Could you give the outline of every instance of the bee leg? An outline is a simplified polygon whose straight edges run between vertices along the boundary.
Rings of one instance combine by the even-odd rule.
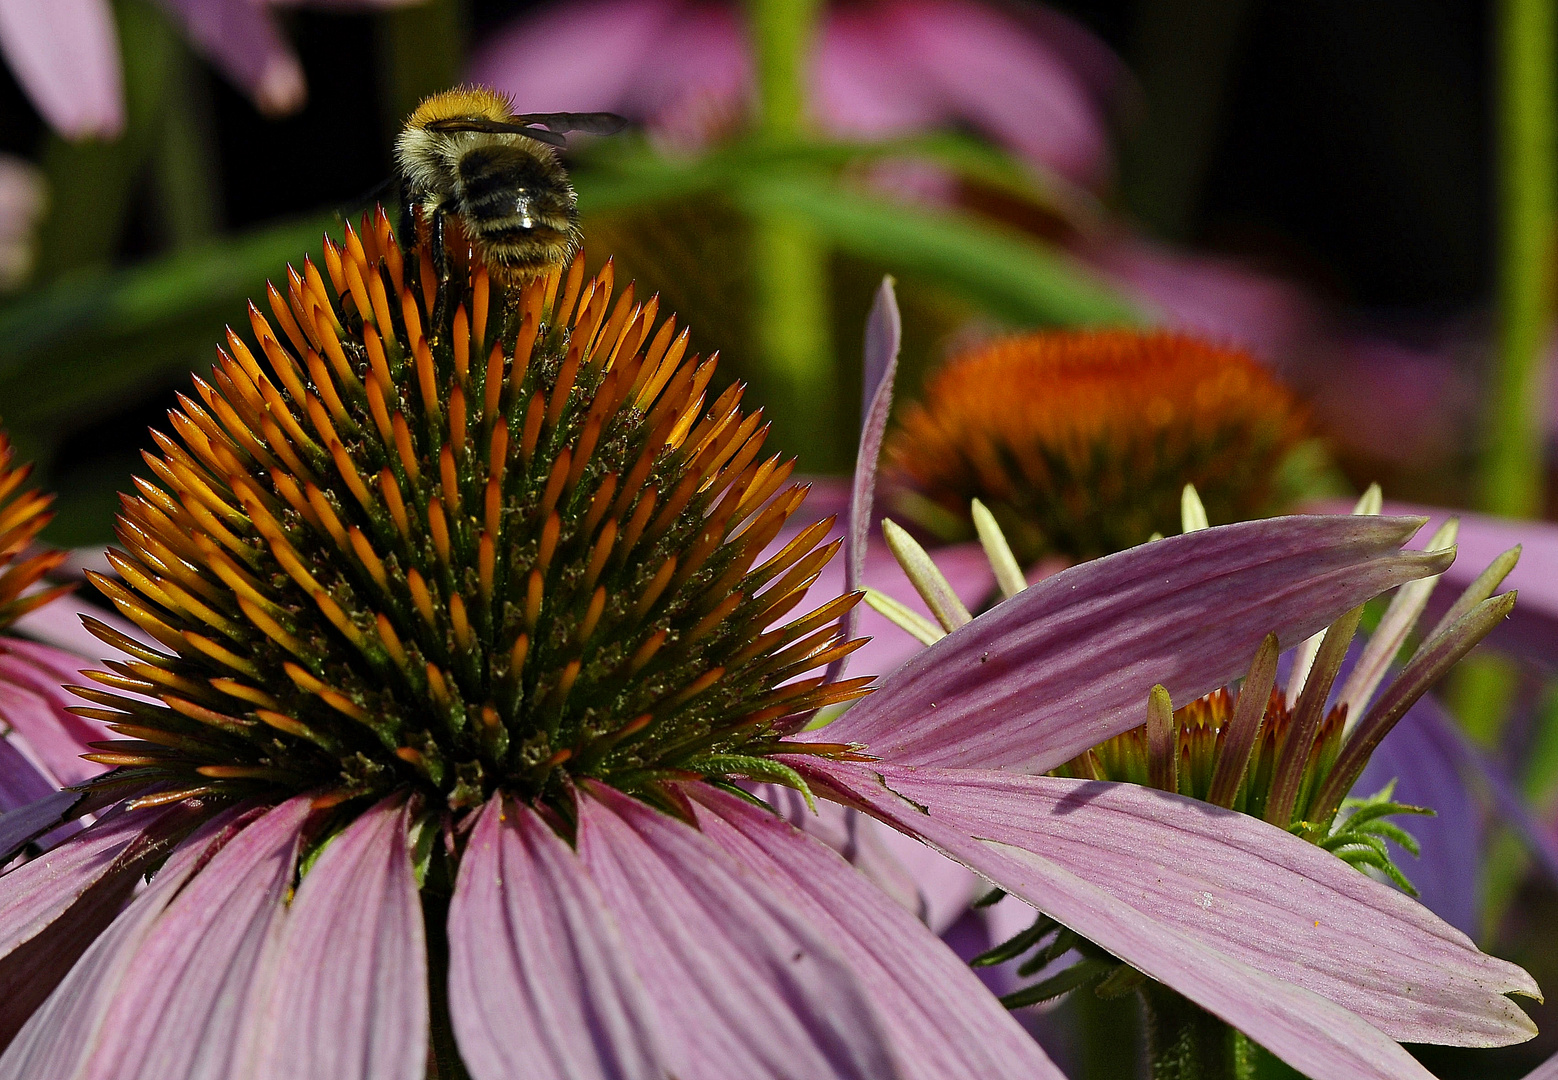
[[[409,183],[403,182],[400,187],[398,241],[403,252],[411,250],[416,245],[418,234],[416,208],[416,202]]]
[[[430,329],[442,326],[447,307],[450,273],[445,245],[445,213],[440,209],[432,213],[429,231],[430,254],[437,279],[436,298],[433,311],[430,317]]]

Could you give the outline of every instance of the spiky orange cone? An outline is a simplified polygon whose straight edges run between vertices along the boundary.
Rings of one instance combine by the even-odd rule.
[[[178,440],[154,432],[161,455],[145,458],[158,483],[139,480],[118,524],[126,554],[111,556],[125,583],[95,579],[123,613],[170,651],[156,653],[98,626],[102,638],[136,657],[95,677],[110,689],[80,691],[127,740],[102,746],[93,758],[158,791],[141,802],[175,801],[199,794],[328,789],[335,800],[369,797],[410,785],[454,809],[479,804],[499,788],[528,798],[563,795],[565,777],[593,777],[652,798],[662,780],[738,774],[783,778],[786,768],[766,762],[791,716],[858,695],[865,680],[829,686],[796,677],[849,649],[833,625],[849,597],[781,626],[834,549],[819,526],[759,567],[754,562],[804,496],[778,455],[761,460],[762,413],[742,414],[737,383],[704,408],[716,358],[687,357],[688,335],[628,288],[615,298],[611,263],[586,281],[582,263],[503,293],[470,250],[456,267],[447,326],[430,325],[437,289],[430,263],[408,269],[382,212],[339,245],[325,240],[325,275],[310,260],[269,291],[271,318],[250,306],[256,349],[230,330],[211,378],[169,415]],[[152,706],[111,691],[156,697]]]

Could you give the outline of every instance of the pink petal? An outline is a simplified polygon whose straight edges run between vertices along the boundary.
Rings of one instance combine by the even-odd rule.
[[[59,823],[57,814],[45,825],[34,832],[28,831],[36,824],[48,819],[47,811],[38,807],[40,801],[52,799],[59,803],[61,794],[53,778],[19,748],[19,740],[14,735],[0,738],[0,866],[4,865],[20,847]],[[62,808],[74,803],[80,795],[73,793],[63,799]],[[25,826],[23,820],[22,814],[28,814]],[[12,841],[11,836],[21,837]]]
[[[44,119],[67,139],[116,138],[124,127],[124,98],[118,40],[111,9],[106,0],[0,0],[0,47],[12,71]]]
[[[108,814],[92,827],[0,877],[0,1002],[0,1046],[10,1039],[98,935],[112,922],[149,864],[160,854],[159,846],[189,827],[199,810],[178,804],[164,809]]]
[[[276,115],[291,113],[302,107],[307,96],[302,66],[268,14],[253,0],[160,0],[183,25],[189,40],[223,73],[250,96],[261,111]]]
[[[664,1077],[653,1011],[599,890],[575,854],[533,810],[495,796],[483,811],[467,845],[449,914],[449,1000],[462,1058],[476,1080],[532,1078],[536,1080],[623,1080]]]
[[[84,800],[80,792],[54,790],[39,773],[22,771],[32,767],[15,752],[8,742],[0,739],[0,794],[9,799],[11,793],[24,791],[29,784],[34,790],[41,789],[41,793],[23,805],[8,806],[0,817],[0,866],[4,866],[25,846],[43,834],[70,819],[71,811]]]
[[[1349,517],[1278,518],[1218,527],[1157,541],[1062,571],[1010,599],[916,655],[878,690],[815,736],[831,742],[863,742],[874,755],[904,763],[1049,770],[1103,740],[1140,723],[1150,686],[1162,682],[1177,703],[1191,700],[1243,673],[1263,636],[1274,631],[1286,646],[1309,636],[1349,608],[1391,587],[1436,571],[1443,558],[1394,550],[1418,528],[1417,520]]]
[[[1070,59],[1048,41],[1029,32],[994,7],[971,0],[899,0],[879,6],[881,25],[895,42],[890,54],[938,90],[949,105],[950,118],[962,119],[1020,153],[1081,183],[1096,184],[1106,178],[1109,163],[1107,126],[1102,111]]]
[[[1524,1080],[1558,1080],[1558,1054],[1555,1054],[1529,1074]]]
[[[1503,993],[1540,994],[1524,970],[1478,952],[1470,940],[1409,899],[1296,837],[1253,818],[1134,785],[968,770],[920,769],[795,760],[817,780],[972,866],[1007,890],[1228,1021],[1314,1079],[1427,1076],[1391,1039],[1485,1046],[1524,1041],[1536,1028]]]
[[[488,38],[470,63],[470,79],[511,95],[521,111],[590,110],[622,110],[630,107],[645,65],[663,62],[655,47],[684,5],[677,0],[597,0],[593,2],[555,4],[532,16],[518,20]],[[680,70],[686,65],[671,60],[666,66]],[[698,56],[696,51],[679,51],[680,56]]]
[[[882,843],[883,834],[897,834],[878,820],[851,808],[825,802],[810,806],[800,791],[772,784],[756,783],[747,786],[751,794],[764,802],[795,828],[828,846],[902,908],[924,921],[928,904],[915,877]]]
[[[947,118],[948,104],[940,88],[903,60],[890,20],[884,20],[881,7],[869,5],[830,6],[812,67],[812,107],[829,132],[852,137],[879,138],[902,135],[934,128]]]
[[[67,710],[82,703],[79,698],[62,687],[61,683],[80,684],[88,681],[80,674],[84,663],[75,655],[37,643],[8,638],[0,642],[0,719],[17,729],[29,748],[59,786],[75,785],[104,771],[103,766],[82,759],[91,742],[111,737],[107,728],[99,722],[82,718]]]
[[[151,882],[91,945],[54,992],[31,1017],[0,1059],[0,1078],[7,1080],[42,1077],[52,1080],[78,1080],[96,1046],[103,1022],[140,947],[168,905],[196,871],[256,813],[242,805],[215,816],[184,840],[156,873]]]
[[[81,622],[83,616],[89,616],[119,632],[150,647],[161,648],[157,643],[132,623],[116,614],[80,598],[79,593],[70,593],[25,614],[12,623],[9,633],[31,639],[86,659],[95,661],[105,656],[118,656],[115,651],[88,631]],[[103,559],[103,569],[98,572],[115,573]]]
[[[1489,642],[1551,667],[1558,666],[1558,527],[1549,522],[1504,518],[1465,511],[1400,503],[1387,503],[1384,512],[1427,516],[1431,520],[1421,535],[1425,540],[1449,515],[1460,517],[1456,558],[1433,597],[1423,625],[1426,630],[1454,600],[1497,556],[1518,544],[1522,548],[1519,561],[1499,590],[1518,590],[1519,598],[1511,617],[1490,635]]]
[[[265,813],[222,847],[175,898],[138,947],[104,1021],[101,1039],[83,1076],[96,1080],[174,1080],[182,1078],[230,1076],[237,1067],[246,1021],[256,1003],[255,986],[267,950],[273,947],[294,875],[303,828],[313,811],[311,798],[300,795]]]
[[[770,784],[754,784],[750,790],[796,828],[830,847],[899,905],[939,935],[962,915],[979,890],[976,876],[965,867],[878,820],[852,808],[824,801],[811,808],[798,791]]]
[[[760,809],[706,785],[694,784],[682,789],[697,803],[699,827],[735,860],[757,876],[837,948],[871,994],[901,1055],[905,1078],[981,1077],[1032,1080],[1043,1077],[1064,1078],[1034,1041],[984,988],[976,975],[922,925],[884,895],[862,884],[849,866],[826,848]]]
[[[330,841],[302,881],[286,915],[259,1027],[257,1079],[319,1080],[420,1080],[426,1069],[429,1027],[426,954],[422,911],[407,838],[409,811],[403,796],[391,796],[357,818],[345,831]]]
[[[578,850],[623,932],[629,956],[659,1011],[671,1073],[683,1080],[719,1080],[735,1076],[750,1080],[785,1077],[891,1078],[900,1074],[879,1017],[843,957],[794,910],[695,829],[594,782],[578,801]]]
[[[901,320],[890,278],[884,278],[868,318],[865,337],[862,426],[852,484],[844,547],[844,591],[853,592],[863,587],[872,521],[872,507],[881,448],[891,408],[901,335]],[[841,626],[842,638],[853,639],[859,624],[860,604],[845,614]],[[828,677],[833,682],[841,678],[849,657],[842,657],[829,666]]]

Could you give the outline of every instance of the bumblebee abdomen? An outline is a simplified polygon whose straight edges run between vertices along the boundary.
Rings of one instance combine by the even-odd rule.
[[[572,226],[575,214],[574,195],[560,166],[515,146],[501,142],[469,149],[460,156],[458,164],[458,199],[461,214],[481,231],[537,226],[566,229]]]

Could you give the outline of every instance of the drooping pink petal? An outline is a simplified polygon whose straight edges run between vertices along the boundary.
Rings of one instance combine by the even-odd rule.
[[[1063,1080],[1062,1074],[1000,1004],[982,987],[977,976],[922,925],[881,893],[862,885],[855,873],[831,851],[766,812],[706,785],[692,784],[682,789],[697,805],[699,827],[739,863],[762,880],[838,948],[873,997],[901,1056],[905,1077],[926,1080],[960,1076],[1031,1080],[1047,1077]]]
[[[991,880],[1224,1019],[1314,1079],[1427,1076],[1392,1039],[1478,1046],[1505,1045],[1531,1037],[1535,1026],[1503,993],[1541,994],[1533,979],[1520,968],[1480,953],[1466,937],[1411,900],[1291,834],[1244,815],[1139,786],[995,772],[792,761],[817,781],[976,868]]]
[[[344,832],[332,839],[304,877],[287,912],[256,1031],[257,1047],[247,1048],[261,1060],[255,1080],[418,1080],[425,1074],[429,1028],[426,951],[422,912],[407,836],[409,813],[404,796],[391,796],[357,818]]]
[[[844,591],[852,592],[863,587],[879,456],[891,408],[901,335],[901,322],[891,278],[883,278],[868,318],[865,335],[862,427],[851,488],[850,510],[845,525],[844,566]],[[844,615],[840,631],[846,640],[854,637],[859,623],[859,604]],[[831,682],[841,678],[848,660],[847,655],[833,662],[826,673]]]
[[[117,138],[124,126],[124,98],[118,38],[108,0],[0,0],[0,47],[11,70],[46,122],[68,139]]]
[[[306,97],[306,86],[300,62],[264,8],[253,0],[160,0],[182,24],[190,41],[264,112],[277,115],[293,112],[302,107]]]
[[[463,856],[449,915],[449,994],[451,1015],[463,1060],[475,1080],[651,1080],[665,1076],[654,1012],[598,889],[575,854],[530,807],[495,796],[482,811]]]
[[[1274,631],[1285,646],[1306,638],[1346,610],[1387,589],[1442,569],[1446,556],[1396,551],[1418,527],[1418,520],[1352,516],[1280,518],[1215,527],[1157,541],[1062,571],[1008,600],[916,655],[876,692],[815,735],[830,742],[862,742],[875,755],[901,763],[1017,768],[1040,773],[1141,722],[1149,690],[1156,682],[1166,686],[1175,702],[1189,701],[1243,673],[1263,636]]]
[[[658,1011],[670,1072],[681,1080],[721,1080],[728,1077],[889,1078],[900,1074],[880,1017],[843,957],[794,910],[696,830],[611,789],[592,783],[579,799],[579,853],[622,931],[630,958]]]
[[[43,792],[25,804],[7,808],[0,816],[0,866],[6,865],[25,845],[71,818],[73,810],[84,797],[78,792],[52,789],[38,773],[32,772],[32,785]],[[19,762],[8,756],[15,753],[6,741],[0,741],[0,770],[8,774],[0,778],[0,794],[22,790],[23,785],[11,772],[31,768],[24,758]]]
[[[0,1045],[7,1043],[91,943],[114,919],[149,864],[159,855],[161,846],[199,820],[200,809],[176,804],[164,809],[114,813],[39,857],[24,863],[0,877],[0,1003]]]
[[[106,1016],[98,1045],[82,1075],[90,1080],[174,1080],[228,1077],[236,1071],[246,1020],[255,1006],[256,976],[280,926],[304,827],[313,811],[311,798],[299,795],[254,820],[216,853],[168,906],[137,948]]]

